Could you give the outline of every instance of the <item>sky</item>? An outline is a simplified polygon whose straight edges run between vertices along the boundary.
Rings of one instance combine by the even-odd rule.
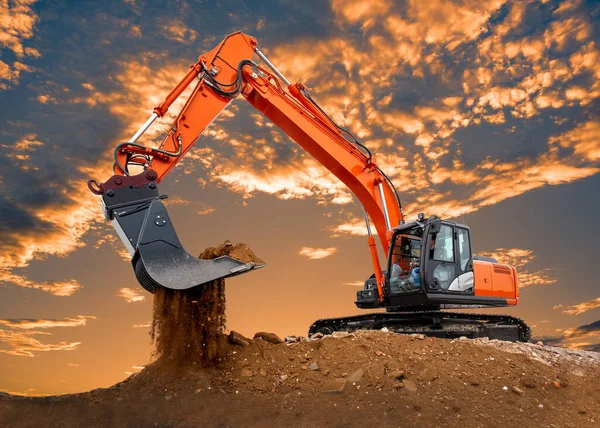
[[[352,130],[376,155],[377,164],[395,181],[409,221],[421,211],[470,225],[475,254],[495,257],[518,268],[521,285],[519,306],[489,311],[522,317],[532,328],[534,336],[555,344],[583,349],[600,348],[599,230],[596,220],[600,205],[600,89],[599,2],[579,0],[446,0],[416,1],[367,0],[163,1],[137,0],[86,1],[0,0],[0,391],[36,395],[76,392],[112,385],[139,370],[149,362],[152,297],[137,284],[124,247],[101,215],[100,199],[87,190],[86,180],[110,178],[113,147],[130,138],[199,56],[215,47],[226,35],[239,29],[257,38],[260,47],[290,81],[306,83],[315,99],[339,124]],[[227,281],[227,327],[251,336],[257,331],[272,331],[282,336],[304,334],[315,319],[361,313],[354,305],[355,294],[372,270],[360,205],[339,181],[240,97],[220,116],[160,186],[184,247],[193,255],[228,240],[247,243],[269,266]],[[142,143],[156,144],[184,103],[183,97],[143,136]]]

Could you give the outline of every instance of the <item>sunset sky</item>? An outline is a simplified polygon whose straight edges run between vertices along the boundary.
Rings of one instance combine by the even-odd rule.
[[[397,185],[408,220],[423,212],[471,225],[474,252],[513,264],[518,270],[522,287],[519,307],[492,311],[521,317],[532,327],[534,336],[581,349],[600,349],[600,228],[597,221],[600,203],[600,2],[579,0],[347,0],[177,1],[125,0],[88,1],[0,0],[0,367],[0,391],[33,395],[83,391],[120,381],[149,362],[152,297],[137,284],[124,247],[101,213],[100,198],[89,193],[85,183],[90,177],[105,181],[110,175],[114,145],[129,139],[202,53],[212,49],[226,34],[239,30],[256,37],[260,47],[292,82],[302,81],[325,110],[375,152],[378,163]],[[251,337],[255,331],[272,331],[280,335],[304,334],[315,319],[360,313],[354,304],[355,293],[372,271],[361,207],[342,184],[240,97],[223,113],[175,170],[161,183],[160,192],[169,195],[168,208],[185,248],[194,255],[227,239],[248,244],[269,267],[227,281],[228,327]],[[141,140],[149,144],[159,140],[183,102],[183,98]]]

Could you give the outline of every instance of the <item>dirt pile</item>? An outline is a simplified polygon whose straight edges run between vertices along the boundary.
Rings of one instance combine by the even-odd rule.
[[[448,340],[401,335],[378,331],[366,331],[353,334],[338,333],[313,340],[289,337],[282,343],[271,343],[261,337],[272,338],[262,333],[252,340],[235,333],[230,340],[221,339],[225,355],[213,368],[173,367],[167,370],[159,364],[153,364],[113,388],[95,390],[88,393],[55,397],[32,398],[0,397],[0,418],[6,426],[142,426],[185,427],[190,426],[351,427],[355,426],[394,427],[503,427],[508,426],[541,427],[596,427],[600,418],[600,354],[571,352],[539,346],[467,340]]]
[[[223,343],[223,333],[226,322],[226,315],[225,282],[222,278],[193,289],[180,291],[174,290],[160,289],[154,294],[153,315],[151,333],[155,348],[155,357],[160,364],[168,363],[172,365],[194,364],[204,366],[211,366],[217,363],[222,355]],[[198,258],[205,259],[212,259],[222,256],[227,255],[246,263],[251,262],[259,264],[265,263],[258,258],[246,244],[240,243],[234,245],[229,240],[217,247],[208,247]]]

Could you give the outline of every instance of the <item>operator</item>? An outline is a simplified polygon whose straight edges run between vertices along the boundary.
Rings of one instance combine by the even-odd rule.
[[[392,268],[391,276],[392,278],[396,278],[401,276],[403,272],[403,270],[399,263],[399,260],[395,260],[393,265]]]

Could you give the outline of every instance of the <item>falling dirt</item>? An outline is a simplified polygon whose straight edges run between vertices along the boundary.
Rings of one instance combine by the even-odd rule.
[[[184,365],[194,364],[206,367],[214,366],[222,356],[222,340],[226,322],[226,315],[225,282],[222,278],[190,290],[174,290],[160,289],[154,295],[153,316],[151,334],[155,348],[155,358],[159,364]],[[205,259],[212,259],[222,256],[227,255],[246,263],[251,262],[258,264],[264,264],[246,244],[240,243],[234,245],[229,240],[217,247],[208,247],[198,258]]]

